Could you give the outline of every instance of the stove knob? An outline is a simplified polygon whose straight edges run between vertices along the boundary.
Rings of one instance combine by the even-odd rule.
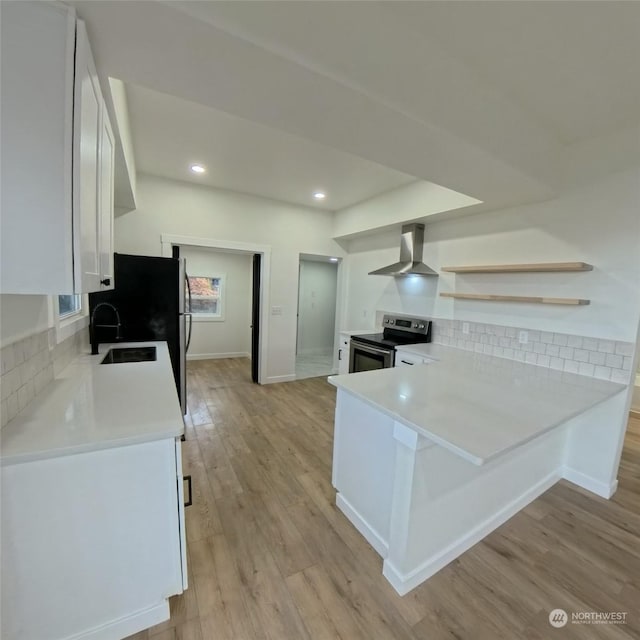
[[[393,325],[394,323],[395,325],[395,320],[393,319],[392,319],[388,322]]]
[[[425,329],[425,325],[423,324],[421,324],[417,326],[419,327],[417,328],[421,329]]]
[[[390,320],[389,322],[389,319],[385,319],[384,322],[387,324],[389,324]]]
[[[415,324],[414,322],[413,327],[415,329],[419,328],[419,326],[416,322]]]

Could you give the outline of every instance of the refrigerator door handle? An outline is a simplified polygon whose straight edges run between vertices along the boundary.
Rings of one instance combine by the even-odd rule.
[[[188,337],[187,337],[185,350],[188,351],[190,344],[192,335],[193,317],[191,312],[192,304],[192,295],[190,283],[188,275],[185,268],[185,273],[184,273],[187,291],[188,307],[189,311],[184,313],[184,315],[189,317],[189,322]]]

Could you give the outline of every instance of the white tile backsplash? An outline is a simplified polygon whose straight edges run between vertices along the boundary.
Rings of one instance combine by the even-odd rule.
[[[58,344],[55,344],[55,329],[49,329],[3,347],[0,351],[0,372],[1,427],[3,427],[31,402],[78,354],[88,346],[88,334],[86,330],[82,330]]]
[[[469,322],[469,334],[462,334],[462,321],[433,318],[433,342],[477,352],[534,364],[545,367],[629,384],[633,356],[635,347],[633,343],[592,338],[585,336],[556,333],[482,323]],[[519,344],[518,335],[521,330],[528,331],[528,344]]]

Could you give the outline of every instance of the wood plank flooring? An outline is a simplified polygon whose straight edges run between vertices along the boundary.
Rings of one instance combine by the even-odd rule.
[[[137,640],[303,640],[379,640],[614,639],[640,639],[640,420],[630,419],[619,475],[620,487],[612,500],[603,500],[562,481],[466,553],[405,597],[399,597],[381,574],[382,560],[335,507],[335,493],[331,485],[332,434],[335,390],[320,378],[262,387],[250,383],[249,361],[239,359],[189,362],[189,413],[183,452],[185,473],[193,474],[194,504],[186,510],[190,589],[171,600],[171,620],[130,638]],[[557,607],[569,611],[627,611],[626,625],[571,625],[556,630],[549,625],[548,613]]]

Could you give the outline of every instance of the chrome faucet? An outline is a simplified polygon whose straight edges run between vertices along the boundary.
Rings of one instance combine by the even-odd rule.
[[[116,330],[115,341],[120,340],[121,336],[120,333],[121,323],[119,313],[116,307],[110,303],[105,302],[101,302],[94,307],[89,324],[89,329],[91,348],[91,354],[94,355],[98,354],[99,341],[96,335],[95,328],[115,328]],[[99,308],[104,306],[111,308],[115,314],[116,320],[116,324],[103,324],[95,325],[95,315]]]

